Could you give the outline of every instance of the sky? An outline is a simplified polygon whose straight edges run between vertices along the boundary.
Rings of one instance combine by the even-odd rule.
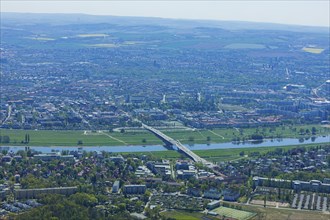
[[[307,0],[303,1],[297,0],[257,0],[253,1],[247,0],[221,0],[205,1],[199,0],[191,1],[187,0],[183,1],[177,1],[171,0],[165,1],[155,0],[143,1],[135,0],[131,1],[125,0],[81,1],[77,0],[73,1],[60,0],[56,1],[49,0],[37,1],[25,0],[21,1],[11,0],[1,0],[1,12],[21,12],[44,13],[81,13],[97,15],[137,16],[170,18],[193,19],[226,20],[264,22],[287,24],[293,24],[313,26],[330,26],[330,0]]]

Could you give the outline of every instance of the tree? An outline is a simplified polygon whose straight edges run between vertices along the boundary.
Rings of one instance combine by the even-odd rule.
[[[83,145],[83,141],[82,140],[78,140],[77,145]]]
[[[85,193],[77,193],[72,195],[71,195],[69,199],[77,204],[87,207],[91,207],[97,204],[98,200],[97,199],[94,195]]]
[[[208,135],[206,139],[208,142],[211,141],[211,137],[209,136]]]
[[[125,133],[125,129],[122,128],[120,131],[120,133]]]
[[[251,137],[251,139],[256,140],[262,140],[263,138],[263,136],[259,134],[252,134]]]
[[[281,188],[278,188],[278,199],[282,198],[281,197]]]
[[[312,127],[312,134],[315,135],[317,131],[318,130],[314,127]]]
[[[120,211],[125,211],[126,209],[126,204],[125,203],[122,203],[118,204],[118,207]]]

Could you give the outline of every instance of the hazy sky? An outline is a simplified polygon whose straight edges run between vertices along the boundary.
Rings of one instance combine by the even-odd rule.
[[[158,0],[140,1],[136,0],[130,1],[123,0],[119,1],[68,1],[64,0],[54,1],[49,0],[37,1],[33,1],[25,0],[21,1],[9,0],[0,0],[1,4],[1,12],[27,12],[50,13],[81,13],[101,15],[138,16],[153,17],[176,18],[201,19],[224,20],[234,20],[281,23],[288,24],[294,24],[318,26],[330,26],[330,0],[307,0],[303,1],[295,0],[288,0],[284,1],[280,0],[259,0],[255,1],[243,0],[239,1],[235,0],[227,1],[223,0],[215,1],[159,1]]]

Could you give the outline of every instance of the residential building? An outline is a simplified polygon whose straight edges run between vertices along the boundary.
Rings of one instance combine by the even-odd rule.
[[[144,194],[146,190],[146,185],[125,185],[124,188],[124,194]]]
[[[112,193],[118,193],[120,186],[120,182],[117,180],[116,180],[113,185],[112,188]]]

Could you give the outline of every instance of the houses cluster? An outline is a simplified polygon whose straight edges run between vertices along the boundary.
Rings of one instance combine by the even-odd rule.
[[[329,172],[329,165],[327,159],[330,154],[330,147],[325,147],[323,148],[313,148],[307,149],[301,148],[297,148],[283,152],[279,149],[280,150],[270,153],[271,154],[260,155],[255,159],[249,159],[224,163],[220,163],[221,170],[228,176],[247,176],[251,175],[260,176],[265,175],[266,177],[269,173],[273,173],[274,175],[282,173],[288,173],[288,174],[300,171],[305,171],[314,172],[318,170],[322,172]],[[252,153],[250,156],[255,156],[259,154]]]
[[[26,211],[36,207],[43,205],[33,200],[30,199],[23,202],[3,202],[0,207],[0,216],[4,216],[8,214],[9,212],[16,213]]]

